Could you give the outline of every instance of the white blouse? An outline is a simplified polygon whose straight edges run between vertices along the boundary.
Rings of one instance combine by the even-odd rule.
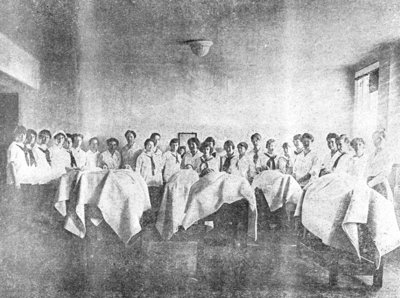
[[[143,177],[145,181],[148,186],[161,186],[163,183],[161,170],[163,164],[161,155],[155,155],[153,152],[152,156],[145,152],[142,152],[137,159],[136,164],[136,171]],[[152,159],[153,158],[154,168],[153,170]]]

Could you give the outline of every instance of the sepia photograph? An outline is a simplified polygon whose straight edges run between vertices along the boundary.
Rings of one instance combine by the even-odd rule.
[[[0,10],[0,297],[11,298],[242,297],[400,297],[400,0],[340,0],[329,1],[307,0],[1,0]]]

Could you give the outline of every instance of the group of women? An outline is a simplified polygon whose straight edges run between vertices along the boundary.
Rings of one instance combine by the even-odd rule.
[[[255,176],[263,170],[277,170],[293,176],[298,182],[303,187],[316,178],[333,172],[344,173],[363,179],[370,186],[391,200],[392,196],[388,181],[388,176],[391,170],[392,162],[388,153],[385,149],[386,134],[384,130],[375,131],[372,138],[376,150],[368,158],[365,153],[365,141],[361,138],[354,138],[351,142],[347,136],[329,132],[326,138],[328,149],[326,156],[321,159],[312,147],[314,139],[310,133],[298,134],[293,137],[294,149],[291,153],[289,143],[283,143],[282,148],[283,154],[276,154],[276,141],[272,139],[267,140],[265,151],[262,145],[262,137],[258,132],[251,136],[252,149],[246,142],[239,142],[236,147],[233,141],[227,140],[224,144],[223,153],[216,153],[214,138],[210,137],[201,142],[196,138],[189,139],[186,146],[179,147],[179,140],[175,138],[170,141],[168,151],[162,152],[159,147],[161,137],[160,133],[154,133],[140,146],[135,142],[136,134],[132,129],[125,132],[126,145],[119,149],[119,141],[115,138],[107,139],[107,151],[98,152],[99,139],[93,136],[89,141],[89,149],[85,152],[82,147],[84,137],[81,133],[69,134],[59,130],[52,136],[49,130],[42,130],[38,134],[33,130],[20,126],[15,129],[14,140],[8,150],[8,183],[15,185],[17,189],[22,184],[44,184],[57,178],[72,169],[84,170],[119,169],[131,169],[140,173],[149,187],[151,196],[159,196],[165,183],[167,183],[171,176],[181,169],[192,168],[202,177],[212,171],[221,171],[244,177],[251,183]],[[48,145],[53,138],[52,146]]]

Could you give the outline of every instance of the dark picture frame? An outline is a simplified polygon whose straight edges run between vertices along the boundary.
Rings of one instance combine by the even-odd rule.
[[[178,132],[179,146],[183,146],[187,147],[187,142],[189,139],[194,137],[197,138],[197,133],[193,132],[180,132],[179,134]]]

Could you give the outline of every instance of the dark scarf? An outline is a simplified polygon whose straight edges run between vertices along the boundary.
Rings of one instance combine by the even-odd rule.
[[[229,169],[230,168],[232,159],[236,156],[232,155],[230,156],[226,156],[226,158],[222,167],[222,171],[227,172]]]
[[[70,166],[73,167],[77,167],[77,164],[74,156],[73,155],[71,150],[67,150],[68,154],[69,152],[70,158]]]
[[[51,163],[50,152],[48,148],[46,149],[45,150],[39,147],[38,147],[44,154],[45,152],[45,156],[47,161],[50,166],[51,166]]]
[[[24,147],[17,145],[24,153],[25,159],[28,166],[30,166],[30,162],[29,155],[28,151],[26,147]]]
[[[272,156],[267,153],[264,154],[268,157],[268,160],[266,164],[267,168],[270,170],[275,170],[276,168],[276,164],[275,160],[277,157],[277,155],[272,155]]]

